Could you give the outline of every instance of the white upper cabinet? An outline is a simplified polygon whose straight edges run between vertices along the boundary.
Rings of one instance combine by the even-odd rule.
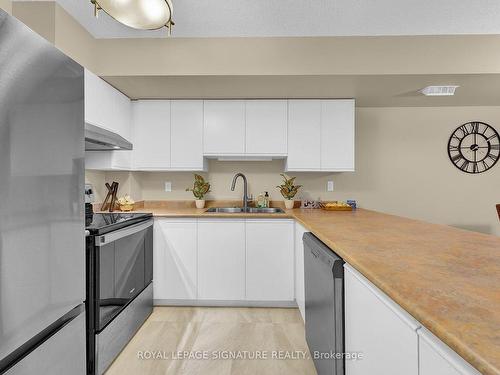
[[[321,169],[329,171],[354,171],[354,127],[355,121],[354,100],[350,99],[346,100],[321,100]]]
[[[91,170],[106,170],[113,171],[111,170],[122,171],[128,171],[132,169],[132,151],[122,150],[118,151],[89,151],[85,152],[85,168]]]
[[[127,140],[131,140],[132,136],[131,125],[131,106],[130,99],[103,80],[99,77],[85,69],[84,89],[85,95],[85,122],[100,127],[118,134]]]
[[[180,171],[194,171],[207,170],[205,157],[218,157],[237,160],[255,160],[275,158],[287,158],[286,171],[354,171],[354,104],[354,100],[317,100],[313,99],[283,100],[144,100],[131,103],[127,97],[98,77],[87,71],[85,77],[85,114],[86,122],[114,132],[132,142],[134,150],[129,153],[104,152],[87,158],[87,168],[109,170],[115,169],[161,171],[175,170]]]
[[[350,266],[345,264],[345,352],[360,352],[364,354],[362,360],[352,360],[346,361],[346,375],[382,374],[387,375],[418,375],[418,338],[416,330],[421,326],[413,318],[377,288]]]
[[[118,134],[127,140],[132,141],[132,134],[131,103],[128,97],[127,97],[107,83],[99,77],[85,69],[84,89],[85,107],[85,122],[100,127]],[[132,167],[132,151],[96,151],[86,152],[85,157],[85,168],[99,170],[130,170]]]
[[[422,328],[418,330],[419,340],[419,366],[420,368],[419,375],[480,375],[480,372],[474,368],[455,352],[426,329],[422,327]]]
[[[286,156],[287,150],[287,100],[246,100],[246,135],[245,139],[246,147],[246,154],[250,154],[280,156]]]
[[[351,99],[341,100],[289,100],[288,135],[288,148],[287,171],[354,171],[354,106],[355,102]]]
[[[208,100],[204,102],[204,154],[209,155],[243,155],[245,152],[245,101],[241,100]]]
[[[133,167],[137,170],[167,170],[171,167],[170,126],[171,120],[170,101],[166,100],[146,100],[134,102],[133,106],[134,131],[133,144]]]
[[[321,141],[320,137],[321,131],[321,101],[317,100],[288,100],[288,147],[287,170],[292,171],[319,171],[321,168]]]
[[[203,144],[203,101],[199,100],[173,100],[171,104],[171,169],[178,170],[204,170]]]
[[[252,301],[294,301],[294,224],[292,220],[265,219],[247,219],[246,224],[246,299]]]

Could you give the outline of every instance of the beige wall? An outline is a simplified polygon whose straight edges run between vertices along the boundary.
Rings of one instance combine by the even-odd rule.
[[[12,14],[33,30],[52,43],[67,55],[91,71],[95,71],[96,59],[96,49],[95,51],[96,40],[74,19],[59,5],[53,1],[15,1],[12,6]],[[0,3],[7,0],[0,0]]]
[[[12,13],[82,65],[101,76],[131,98],[327,98],[356,97],[358,107],[445,106],[496,105],[497,93],[500,89],[500,35],[400,36],[354,37],[233,38],[127,38],[95,39],[57,3],[52,1],[15,1]],[[461,86],[454,97],[426,98],[417,91],[430,84],[453,84]]]
[[[12,13],[14,16],[51,43],[55,43],[55,31],[56,27],[55,22],[55,13],[56,3],[52,1],[29,1],[27,2],[14,2],[12,6]]]
[[[0,0],[0,9],[2,9],[6,11],[7,13],[11,14],[12,12],[12,4],[10,0]]]
[[[56,4],[55,11],[55,46],[61,50],[67,55],[91,71],[95,71],[96,60],[95,39],[73,18],[60,6]]]
[[[97,44],[99,55],[98,75],[107,76],[149,76],[220,75],[224,76],[271,75],[339,75],[360,74],[366,75],[403,74],[483,74],[500,72],[500,52],[497,47],[500,40],[499,35],[459,35],[457,36],[399,36],[361,37],[309,37],[223,38],[174,38],[100,39]]]
[[[449,161],[446,148],[448,139],[455,127],[469,120],[480,120],[491,124],[500,131],[500,107],[438,107],[432,108],[363,108],[357,110],[356,141],[356,173],[295,173],[298,183],[304,185],[301,196],[326,200],[339,199],[356,199],[361,207],[464,228],[500,235],[500,224],[495,209],[495,204],[500,202],[500,163],[487,172],[479,175],[471,175],[460,172]],[[240,171],[246,174],[249,180],[251,193],[255,195],[262,191],[269,191],[273,199],[281,199],[275,187],[280,181],[279,173],[283,171],[283,160],[268,162],[227,162],[209,161],[209,173],[204,174],[212,183],[212,192],[208,198],[221,199],[240,199],[242,192],[241,180],[235,192],[230,192],[230,184],[234,173]],[[121,194],[129,193],[137,200],[193,199],[191,193],[183,191],[192,184],[192,173],[125,172],[101,174],[93,172],[95,181],[114,180],[121,182]],[[326,193],[326,184],[329,179],[335,182],[335,192]],[[172,181],[172,193],[164,192],[164,181]]]

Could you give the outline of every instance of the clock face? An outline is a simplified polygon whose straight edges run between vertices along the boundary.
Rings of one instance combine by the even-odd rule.
[[[498,133],[494,128],[483,122],[469,122],[462,125],[455,130],[451,136],[448,143],[448,152],[450,159],[457,168],[467,173],[482,173],[493,167],[500,157],[500,138]]]

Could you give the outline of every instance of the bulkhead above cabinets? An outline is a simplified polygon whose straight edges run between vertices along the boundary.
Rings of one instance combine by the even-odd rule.
[[[86,71],[85,90],[85,112],[86,122],[115,132],[133,144],[133,151],[90,151],[86,153],[86,169],[145,171],[207,171],[207,158],[232,161],[286,159],[285,171],[354,171],[354,153],[355,101],[351,99],[312,99],[290,100],[286,99],[208,100],[145,100],[131,101],[100,78]]]

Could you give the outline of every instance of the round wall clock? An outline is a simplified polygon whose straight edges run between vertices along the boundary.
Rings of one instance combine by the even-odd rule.
[[[482,173],[493,167],[500,158],[500,137],[498,133],[494,128],[487,124],[482,122],[468,122],[457,128],[452,134],[448,143],[448,152],[450,159],[455,166],[462,171],[468,173]]]

